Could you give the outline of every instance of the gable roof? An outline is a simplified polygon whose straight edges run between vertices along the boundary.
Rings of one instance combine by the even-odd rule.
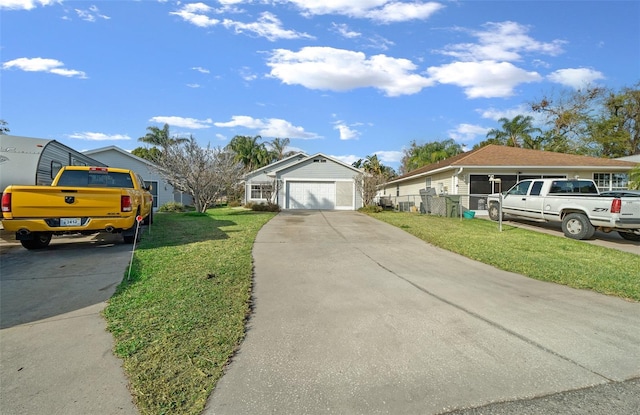
[[[488,145],[478,149],[456,155],[447,159],[425,166],[398,177],[387,183],[400,182],[412,178],[432,174],[436,172],[467,167],[506,168],[510,167],[517,168],[533,167],[556,168],[582,168],[605,167],[612,170],[626,171],[634,167],[635,163],[623,160],[602,158],[528,149],[498,145]]]
[[[109,146],[90,150],[83,151],[83,153],[89,155],[93,155],[110,151],[115,151],[119,153],[128,157],[146,164],[153,168],[157,168],[157,165],[150,161],[137,156],[127,151],[116,146],[112,145],[113,146]]]
[[[326,155],[322,153],[317,153],[306,157],[294,163],[284,166],[281,168],[273,171],[273,173],[277,173],[282,171],[293,167],[299,164],[301,164],[319,157],[322,157],[335,163],[341,165],[350,169],[358,173],[362,173],[363,170],[355,167],[347,163],[341,161],[332,157]]]
[[[244,178],[246,179],[259,173],[273,171],[277,170],[276,167],[285,163],[291,164],[292,159],[296,158],[301,159],[308,157],[306,153],[302,152],[299,152],[288,157],[280,160],[278,160],[260,168],[254,170],[245,174]]]

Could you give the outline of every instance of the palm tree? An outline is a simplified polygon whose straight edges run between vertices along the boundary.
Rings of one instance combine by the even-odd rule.
[[[527,146],[530,148],[535,145],[536,141],[532,138],[531,134],[535,132],[541,133],[540,129],[532,126],[533,117],[521,115],[518,115],[511,120],[505,117],[499,119],[498,121],[502,123],[501,129],[492,129],[486,134],[487,138],[493,142],[508,146],[519,147]]]
[[[168,124],[164,124],[163,128],[161,129],[155,126],[151,126],[147,127],[148,133],[144,136],[139,138],[138,141],[144,142],[153,146],[160,147],[164,149],[174,144],[177,144],[188,141],[190,140],[186,138],[170,137]]]
[[[282,138],[274,138],[269,144],[274,161],[278,161],[291,156],[296,153],[293,151],[285,151],[287,146],[291,143],[289,138],[280,139]]]
[[[253,137],[237,135],[233,138],[228,145],[228,148],[235,153],[235,161],[242,163],[247,171],[251,171],[264,166],[271,162],[271,158],[265,144],[257,142],[262,138],[258,135]]]

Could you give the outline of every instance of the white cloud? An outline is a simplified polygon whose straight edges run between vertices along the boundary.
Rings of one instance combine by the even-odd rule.
[[[353,31],[349,29],[348,25],[344,24],[340,24],[332,23],[332,30],[337,33],[339,34],[343,37],[351,39],[356,38],[361,36],[361,33]]]
[[[536,72],[528,72],[507,62],[483,61],[479,62],[456,62],[436,67],[430,67],[427,71],[432,80],[444,84],[450,84],[462,87],[469,98],[481,98],[508,97],[514,95],[514,88],[521,83],[541,81],[542,77]]]
[[[270,76],[279,79],[286,84],[293,85],[298,84],[310,89],[341,91],[346,91],[358,88],[371,87],[382,90],[389,96],[398,96],[418,93],[425,87],[433,85],[433,81],[411,72],[416,71],[416,65],[406,59],[394,58],[383,55],[377,55],[367,58],[364,53],[326,47],[305,47],[298,52],[282,49],[273,50],[267,64],[271,69]]]
[[[449,138],[451,138],[460,143],[468,143],[472,142],[479,136],[485,137],[487,132],[490,130],[489,128],[476,125],[468,124],[465,123],[458,125],[455,129],[448,131]]]
[[[61,2],[58,0],[0,0],[0,9],[19,10],[31,10],[39,6],[46,6]]]
[[[389,23],[402,22],[412,20],[426,20],[433,14],[444,7],[442,4],[434,2],[420,3],[421,2],[403,3],[394,1],[387,3],[381,8],[368,11],[364,16],[368,18],[385,23]]]
[[[484,25],[486,30],[480,31],[472,31],[471,35],[478,39],[478,43],[464,43],[449,45],[437,52],[466,61],[483,61],[487,60],[502,61],[518,61],[522,59],[522,53],[540,53],[552,56],[557,56],[563,52],[562,46],[565,42],[561,40],[554,40],[550,42],[539,42],[528,35],[529,28],[516,22],[506,21],[497,23],[489,22]]]
[[[88,9],[75,9],[76,13],[80,19],[90,22],[95,22],[97,18],[100,18],[108,21],[111,17],[104,15],[100,13],[98,7],[93,5]]]
[[[264,119],[256,119],[249,116],[237,115],[232,117],[231,121],[225,122],[217,122],[213,124],[217,127],[225,128],[242,127],[253,130],[258,130],[259,135],[267,137],[275,137],[305,139],[322,138],[314,133],[306,132],[303,127],[295,126],[286,120],[274,118]]]
[[[384,163],[397,163],[401,162],[403,156],[403,152],[399,151],[378,151],[374,153],[374,154],[378,156],[379,160]]]
[[[177,15],[187,22],[199,27],[208,27],[217,25],[220,21],[219,19],[211,18],[206,15],[205,13],[214,12],[213,8],[203,3],[190,3],[185,5],[179,10],[174,12],[170,12],[171,15]]]
[[[127,135],[120,134],[110,135],[102,133],[90,132],[83,132],[79,133],[75,133],[68,136],[71,138],[92,141],[105,141],[128,140],[132,139]]]
[[[333,158],[341,161],[347,164],[351,165],[355,162],[361,159],[363,158],[355,155],[347,155],[341,156],[335,155],[331,155],[329,156]]]
[[[347,140],[358,139],[360,134],[358,131],[351,128],[347,125],[341,121],[337,121],[339,122],[334,123],[334,129],[339,130],[340,140]]]
[[[546,77],[553,82],[561,84],[575,89],[579,89],[587,86],[598,80],[605,79],[605,76],[600,72],[592,69],[584,68],[571,68],[567,69],[562,69],[554,72]]]
[[[292,3],[302,10],[304,15],[323,15],[330,14],[345,15],[351,17],[370,19],[384,23],[398,22],[412,20],[423,20],[428,18],[434,13],[445,6],[436,2],[424,2],[416,1],[407,3],[393,0],[288,0],[287,2]]]
[[[10,69],[14,68],[29,72],[46,72],[68,77],[77,77],[83,79],[87,78],[85,72],[64,68],[64,63],[55,59],[37,58],[19,58],[10,61],[4,62],[2,66],[3,69]]]
[[[479,109],[475,112],[479,113],[482,118],[489,119],[497,121],[503,118],[513,119],[518,115],[532,116],[536,115],[525,105],[523,104],[516,107],[507,109],[497,109],[492,107],[487,109]]]
[[[196,83],[189,83],[191,84],[186,84],[187,87],[197,89],[195,88],[199,88],[202,86]]]
[[[233,29],[238,33],[251,32],[261,37],[263,37],[271,41],[275,41],[279,39],[296,39],[305,38],[312,39],[313,37],[305,33],[295,32],[297,31],[283,29],[281,21],[274,15],[268,12],[263,12],[257,22],[246,23],[235,21],[228,19],[224,19],[223,24],[226,28]]]
[[[199,129],[210,128],[212,123],[211,119],[202,120],[198,120],[193,118],[187,118],[175,116],[157,116],[152,118],[148,121],[164,124],[168,124],[172,126],[185,128],[192,129]]]
[[[190,69],[192,69],[201,73],[205,74],[209,74],[211,72],[208,69],[200,67],[194,67]]]

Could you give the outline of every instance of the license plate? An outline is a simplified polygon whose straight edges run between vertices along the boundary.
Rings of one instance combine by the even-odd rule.
[[[77,226],[81,226],[81,219],[79,218],[61,218],[60,221],[60,226],[63,227]]]

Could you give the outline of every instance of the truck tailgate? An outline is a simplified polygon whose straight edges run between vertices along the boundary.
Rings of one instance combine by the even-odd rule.
[[[11,202],[13,218],[31,218],[90,217],[117,217],[122,215],[121,208],[121,202],[122,190],[114,188],[100,188],[92,187],[82,188],[60,187],[26,186],[11,186]]]

